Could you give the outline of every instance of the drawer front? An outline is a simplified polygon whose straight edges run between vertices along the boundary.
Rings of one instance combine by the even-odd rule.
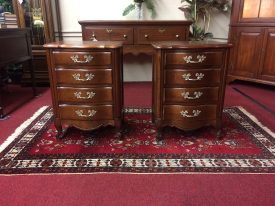
[[[187,52],[182,52],[166,53],[166,63],[169,65],[181,65],[197,67],[200,66],[213,66],[220,67],[223,63],[223,53],[222,51],[218,52],[193,52],[185,51]]]
[[[101,84],[112,84],[112,70],[110,69],[90,69],[92,70],[84,69],[57,69],[56,72],[57,83],[60,84],[68,84],[85,85],[90,84],[88,85]]]
[[[98,120],[108,120],[113,119],[113,106],[111,105],[90,106],[86,105],[85,106],[80,105],[82,106],[72,105],[59,105],[59,108],[61,119],[72,120]]]
[[[68,102],[87,103],[111,103],[113,99],[112,96],[112,87],[89,88],[77,88],[63,87],[59,87],[57,88],[58,100],[61,102]]]
[[[164,105],[163,111],[164,113],[164,119],[166,120],[185,121],[192,121],[211,120],[215,120],[216,118],[216,105],[207,105],[191,106],[171,105]]]
[[[105,26],[107,27],[89,27],[85,28],[85,39],[83,40],[92,40],[96,39],[98,41],[122,41],[124,45],[125,44],[133,44],[133,30],[132,28],[118,27],[111,27]]]
[[[139,44],[149,44],[153,41],[174,41],[181,40],[179,41],[186,40],[186,32],[185,28],[175,26],[165,27],[156,26],[152,26],[150,27],[141,27],[137,28],[137,33],[136,31],[137,36],[136,43]]]
[[[218,87],[214,87],[212,88],[165,88],[164,102],[167,103],[200,103],[204,104],[217,102],[218,100],[219,93],[219,89]]]
[[[165,70],[165,84],[168,85],[217,85],[220,81],[220,70],[214,70],[208,69],[210,70]]]
[[[56,65],[69,65],[71,66],[76,65],[90,66],[88,65],[110,65],[111,63],[111,52],[59,52],[55,51],[54,53],[53,51],[54,61]]]

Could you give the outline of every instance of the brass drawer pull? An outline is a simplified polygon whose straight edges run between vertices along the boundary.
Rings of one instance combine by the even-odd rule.
[[[87,115],[83,114],[85,112],[82,110],[77,110],[74,112],[78,115],[76,116],[83,117],[93,117],[96,113],[98,111],[92,110],[88,110],[87,112],[88,114]]]
[[[200,92],[195,91],[193,94],[193,97],[189,96],[191,94],[188,92],[184,92],[181,94],[184,98],[185,99],[199,99],[203,94],[203,92],[198,91]]]
[[[175,37],[177,38],[175,39],[179,39],[180,35],[177,34]]]
[[[90,91],[86,92],[87,97],[86,95],[86,97],[82,97],[82,92],[75,92],[74,95],[77,99],[92,99],[95,95],[97,93],[91,92],[93,91],[89,92]]]
[[[94,74],[90,73],[86,73],[85,75],[85,79],[81,79],[80,76],[82,76],[78,73],[72,75],[75,80],[78,81],[88,81],[92,80],[95,76]]]
[[[128,36],[124,34],[123,37],[123,38],[127,39],[125,38],[128,38]]]
[[[193,61],[192,58],[194,57],[190,56],[186,56],[185,55],[184,60],[187,64],[190,63],[196,64],[197,63],[202,63],[206,58],[206,56],[204,55],[197,55],[197,61]]]
[[[194,75],[198,78],[194,79],[190,78],[191,76],[191,74],[189,73],[185,74],[183,74],[182,77],[184,80],[189,81],[199,81],[203,79],[204,75],[203,73],[197,73]]]
[[[92,38],[91,36],[90,40],[95,41],[97,41],[95,33],[93,31]]]
[[[193,115],[189,115],[188,113],[189,113],[186,109],[185,111],[181,111],[180,113],[182,117],[192,118],[195,117],[200,116],[198,115],[202,112],[199,110],[194,110],[192,111]]]
[[[111,33],[112,31],[112,29],[106,29],[107,34],[108,33]]]
[[[94,57],[90,55],[84,55],[84,59],[86,60],[81,61],[83,60],[78,60],[79,56],[78,55],[74,55],[70,57],[73,61],[75,63],[82,63],[82,64],[91,62],[92,61]]]
[[[163,29],[159,29],[160,34],[161,33],[163,33],[167,30]]]
[[[146,39],[150,37],[148,36],[150,35],[146,34],[144,36]]]

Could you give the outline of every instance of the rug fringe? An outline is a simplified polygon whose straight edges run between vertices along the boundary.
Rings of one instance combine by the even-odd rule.
[[[27,127],[31,124],[33,120],[39,116],[42,112],[46,110],[49,106],[44,106],[42,107],[32,115],[33,116],[29,118],[29,119],[24,122],[17,128],[15,130],[4,142],[0,147],[0,152],[1,152],[13,141],[17,138],[18,138],[19,134]]]
[[[245,114],[254,122],[264,130],[268,133],[274,138],[275,138],[275,133],[272,131],[267,127],[262,124],[255,116],[250,113],[245,109],[241,106],[235,106],[238,108]]]

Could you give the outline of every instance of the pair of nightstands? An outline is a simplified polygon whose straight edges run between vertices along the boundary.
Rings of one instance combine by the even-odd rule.
[[[102,126],[113,125],[119,132],[121,128],[123,120],[123,83],[122,66],[123,50],[121,42],[103,41],[98,42],[86,41],[79,41],[77,42],[57,42],[48,44],[44,46],[47,50],[47,55],[55,120],[55,125],[58,131],[58,138],[63,135],[62,125],[64,124],[84,130],[91,130]],[[221,122],[225,85],[229,44],[225,43],[209,42],[198,42],[179,41],[175,42],[158,42],[152,43],[154,48],[153,73],[153,120],[159,130],[166,126],[171,126],[186,130],[196,129],[203,126],[210,125],[220,128]]]

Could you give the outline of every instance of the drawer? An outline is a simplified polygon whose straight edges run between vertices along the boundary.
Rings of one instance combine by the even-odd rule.
[[[60,52],[56,51],[54,52],[53,53],[54,61],[56,65],[71,65],[69,66],[78,65],[87,65],[85,66],[94,65],[110,65],[111,63],[111,52],[64,52]]]
[[[166,61],[167,65],[182,65],[194,67],[203,66],[213,66],[220,67],[223,63],[223,53],[222,51],[218,52],[192,52],[188,51],[184,52],[185,51],[181,52],[170,52],[166,53]]]
[[[215,120],[216,118],[216,109],[217,111],[216,105],[206,105],[192,106],[172,105],[164,105],[163,111],[164,119],[166,120],[185,121],[192,121],[211,120]]]
[[[61,119],[72,120],[106,120],[113,119],[113,106],[111,105],[105,105],[93,106],[83,105],[77,106],[79,105],[59,105],[59,110],[61,118]]]
[[[186,39],[187,32],[185,28],[176,26],[166,26],[162,27],[158,26],[153,26],[149,27],[138,27],[135,33],[137,34],[136,41],[137,44],[149,44],[153,41],[174,41],[179,40],[181,41]]]
[[[87,103],[111,103],[113,99],[112,96],[112,87],[89,88],[81,88],[63,87],[58,87],[57,89],[57,93],[59,102],[68,102]]]
[[[202,103],[200,104],[214,103],[218,101],[219,93],[219,88],[217,87],[207,87],[209,88],[204,87],[200,88],[201,87],[197,88],[165,88],[164,101],[166,103]]]
[[[91,70],[85,69],[57,69],[56,72],[56,78],[57,84],[68,84],[83,85],[87,85],[87,84],[91,85],[100,84],[112,84],[112,70],[110,69],[89,69]]]
[[[132,28],[118,27],[86,27],[84,33],[85,39],[83,40],[93,40],[94,38],[98,41],[122,41],[124,45],[125,44],[133,44],[133,30]]]
[[[208,85],[206,86],[213,85],[217,85],[220,81],[220,70],[216,69],[217,70],[212,69],[208,69],[196,70],[195,69],[189,70],[179,70],[173,69],[175,70],[165,70],[165,82],[166,86],[171,85]]]

